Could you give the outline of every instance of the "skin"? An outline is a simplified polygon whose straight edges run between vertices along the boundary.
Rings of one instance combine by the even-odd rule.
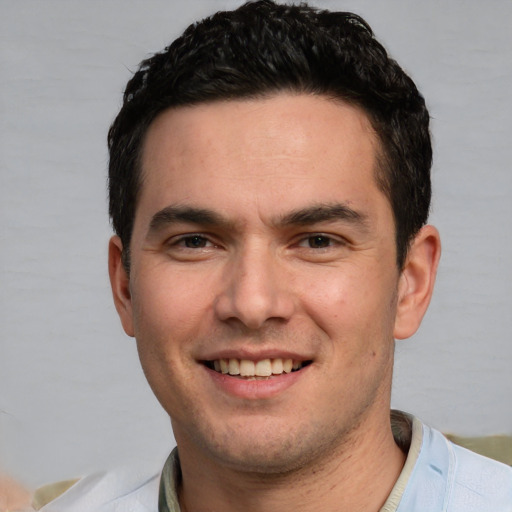
[[[391,206],[374,181],[378,141],[365,114],[358,108],[318,96],[279,94],[265,99],[218,102],[166,111],[153,122],[146,137],[142,161],[143,177],[131,244],[131,271],[128,277],[121,264],[121,241],[114,236],[110,243],[109,266],[114,298],[125,332],[136,337],[141,363],[153,391],[171,418],[183,470],[182,507],[189,511],[222,510],[379,510],[403,467],[404,456],[393,441],[389,421],[394,339],[408,337],[416,331],[430,300],[440,249],[438,231],[428,225],[417,235],[401,272],[396,266],[395,229]],[[243,381],[235,377],[221,377],[203,363],[221,357],[256,359],[286,357],[312,363],[298,372],[265,380]]]

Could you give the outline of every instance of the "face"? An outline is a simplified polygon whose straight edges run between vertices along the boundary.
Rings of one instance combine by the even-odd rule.
[[[231,467],[265,472],[290,470],[339,449],[350,436],[364,435],[388,418],[399,273],[396,266],[395,231],[391,207],[375,181],[377,142],[367,117],[359,109],[318,96],[282,95],[256,100],[220,102],[166,111],[152,124],[146,138],[143,155],[143,179],[131,244],[131,270],[129,281],[118,264],[119,296],[116,303],[126,332],[136,337],[142,366],[156,396],[171,417],[177,444],[192,447],[201,455]]]

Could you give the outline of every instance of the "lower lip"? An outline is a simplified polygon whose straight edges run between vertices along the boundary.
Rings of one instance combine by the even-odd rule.
[[[224,393],[240,398],[252,400],[265,399],[271,398],[283,392],[295,384],[300,379],[301,379],[311,366],[309,365],[300,370],[286,374],[277,375],[262,379],[255,379],[249,380],[220,373],[203,366],[211,379]]]

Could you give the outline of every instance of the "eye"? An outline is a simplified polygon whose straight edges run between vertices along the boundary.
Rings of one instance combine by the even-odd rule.
[[[332,238],[325,235],[315,235],[307,238],[305,242],[309,248],[318,249],[325,248],[331,246],[333,242]]]
[[[324,249],[336,245],[340,245],[340,241],[330,236],[323,234],[313,234],[303,238],[299,242],[299,247],[310,249]]]
[[[177,241],[177,245],[180,245],[192,249],[198,249],[207,247],[211,242],[206,238],[200,235],[191,235],[189,236],[185,236],[181,238],[181,239]]]
[[[218,237],[209,234],[199,233],[183,233],[177,234],[166,241],[163,247],[165,254],[172,260],[183,262],[196,262],[209,260],[218,256],[222,253],[223,248],[222,241],[218,242]]]

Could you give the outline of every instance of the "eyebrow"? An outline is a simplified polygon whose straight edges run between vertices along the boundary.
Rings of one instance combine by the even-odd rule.
[[[294,226],[292,225],[305,226],[323,222],[328,222],[343,221],[354,224],[366,229],[368,226],[368,217],[363,213],[355,210],[344,203],[336,203],[334,204],[325,204],[315,205],[291,212],[278,219],[275,225],[282,226]]]
[[[356,211],[343,203],[318,204],[295,210],[275,219],[272,223],[275,227],[304,226],[325,222],[343,221],[360,226],[365,229],[368,227],[367,216],[361,212]],[[149,224],[148,235],[155,233],[171,224],[182,222],[204,226],[234,230],[236,222],[227,219],[213,210],[188,206],[167,206],[153,215]]]
[[[233,226],[233,223],[217,213],[208,209],[184,206],[168,206],[157,212],[152,218],[149,225],[148,235],[155,232],[170,224],[181,222],[201,225],[206,226],[214,226],[230,228]]]

